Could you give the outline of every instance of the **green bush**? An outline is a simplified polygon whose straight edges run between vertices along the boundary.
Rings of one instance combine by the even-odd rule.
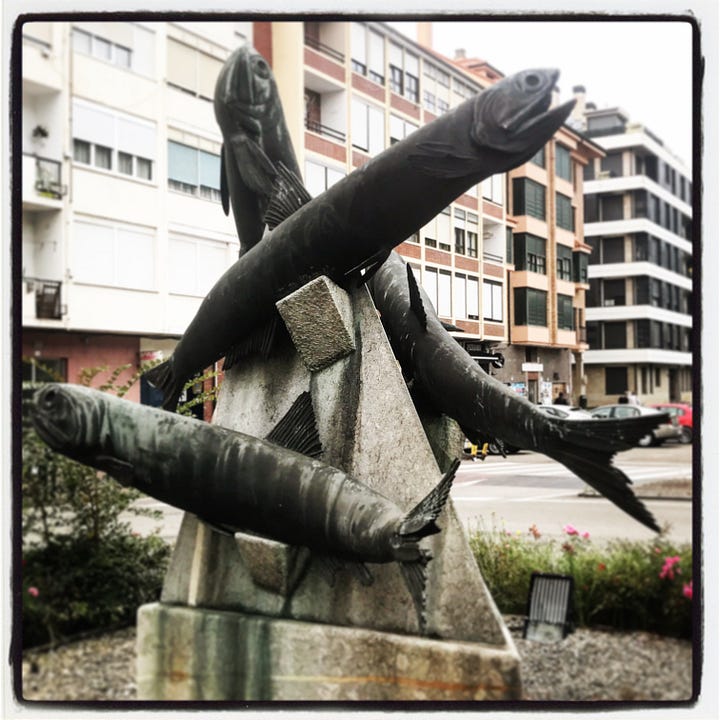
[[[477,531],[470,536],[470,544],[488,588],[501,613],[526,615],[531,576],[535,572],[571,575],[574,579],[574,621],[579,626],[603,625],[625,630],[644,630],[677,637],[690,637],[692,624],[692,551],[689,545],[675,546],[661,535],[647,542],[618,540],[598,545],[570,526],[566,526],[564,539],[545,539],[533,525],[526,534],[514,534],[495,529],[489,532]]]

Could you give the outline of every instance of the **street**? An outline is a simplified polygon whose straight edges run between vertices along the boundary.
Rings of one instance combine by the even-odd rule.
[[[522,452],[506,457],[488,456],[485,461],[463,461],[451,494],[460,518],[469,531],[498,529],[526,533],[533,523],[543,535],[561,536],[565,525],[569,523],[582,532],[587,531],[594,540],[624,539],[633,540],[651,539],[655,534],[602,497],[581,495],[587,486],[562,465],[538,453]],[[665,480],[690,480],[692,476],[692,446],[667,443],[657,448],[636,448],[616,456],[615,463],[632,481],[636,492],[645,484]],[[692,535],[691,501],[683,499],[643,499],[661,527],[668,526],[668,538],[678,542],[690,542]]]
[[[572,524],[581,532],[588,531],[593,540],[627,539],[632,540],[651,539],[655,534],[602,497],[581,495],[586,488],[584,483],[563,466],[541,454],[524,451],[507,457],[489,456],[483,461],[464,460],[459,469],[451,495],[459,517],[469,532],[479,529],[490,530],[494,528],[524,533],[534,524],[544,536],[562,536],[565,524]],[[615,463],[630,477],[636,490],[644,484],[664,480],[689,480],[692,475],[692,446],[667,443],[659,448],[636,448],[616,456]],[[644,501],[661,526],[669,525],[668,537],[677,542],[690,542],[692,537],[691,501],[683,499],[648,499]],[[148,497],[143,497],[135,504],[139,507],[160,509],[164,519],[160,522],[144,517],[127,516],[136,532],[147,534],[159,526],[161,537],[172,543],[177,536],[183,512]]]

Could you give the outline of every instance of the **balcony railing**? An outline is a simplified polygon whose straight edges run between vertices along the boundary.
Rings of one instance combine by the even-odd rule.
[[[29,155],[25,154],[29,159],[34,157],[35,163],[35,175],[34,188],[37,194],[46,197],[53,199],[60,199],[67,193],[67,187],[61,183],[62,167],[61,162],[53,159]]]
[[[586,326],[580,326],[576,328],[576,341],[579,343],[587,343],[587,330]]]
[[[490,262],[502,264],[504,261],[503,255],[498,254],[490,252],[484,251],[483,254],[483,259]]]
[[[306,34],[304,40],[305,45],[330,57],[343,64],[345,60],[344,54],[322,43],[316,39]]]
[[[61,319],[62,315],[61,294],[62,282],[50,280],[34,278],[25,278],[24,281],[28,292],[34,292],[35,296],[35,314],[38,319]]]
[[[326,126],[316,121],[312,120],[306,118],[305,123],[306,128],[311,131],[324,136],[329,137],[339,142],[345,143],[346,139],[346,135],[342,132]]]

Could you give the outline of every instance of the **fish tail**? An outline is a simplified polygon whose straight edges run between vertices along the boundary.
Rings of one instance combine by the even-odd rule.
[[[145,372],[144,376],[150,384],[163,392],[163,399],[162,408],[168,410],[175,411],[184,383],[182,379],[177,377],[174,368],[172,357],[156,366]]]
[[[408,513],[401,523],[398,532],[399,536],[405,540],[418,540],[428,535],[434,534],[440,531],[435,521],[445,505],[447,501],[455,474],[460,464],[460,459],[456,459],[436,487]]]
[[[559,434],[565,442],[591,450],[595,450],[616,452],[626,450],[636,446],[641,439],[651,433],[659,425],[670,420],[667,414],[659,413],[650,415],[622,418],[598,418],[591,421],[585,420],[557,420],[549,418],[553,423],[555,432]]]
[[[655,532],[661,532],[657,522],[645,505],[635,494],[631,488],[632,482],[621,470],[612,464],[613,451],[589,450],[585,448],[576,448],[571,450],[565,449],[549,453],[550,457],[560,462],[619,508]]]

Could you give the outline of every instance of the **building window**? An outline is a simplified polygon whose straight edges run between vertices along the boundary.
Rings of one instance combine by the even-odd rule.
[[[51,358],[41,357],[22,362],[22,383],[29,383],[54,382],[67,382],[68,377],[67,372],[67,358]]]
[[[571,330],[574,330],[573,319],[573,297],[568,295],[558,294],[557,301],[558,329]]]
[[[514,259],[517,270],[525,270],[541,274],[546,274],[546,239],[527,233],[519,233],[515,235],[514,248]]]
[[[220,156],[216,155],[185,145],[168,140],[168,185],[170,189],[215,201],[220,202]]]
[[[603,347],[606,349],[623,349],[627,347],[627,325],[625,321],[619,322],[607,322],[603,323],[603,334],[604,338]]]
[[[479,320],[479,281],[477,277],[467,276],[464,274],[456,273],[454,279],[454,317],[460,319],[464,319]]]
[[[547,327],[547,292],[534,289],[535,288],[514,288],[514,324],[519,326],[528,325]]]
[[[573,281],[580,283],[588,283],[588,268],[589,258],[588,254],[581,252],[573,252]]]
[[[515,178],[513,181],[513,215],[528,215],[537,218],[544,221],[546,216],[545,201],[545,187],[535,181],[525,178]]]
[[[70,268],[75,282],[84,284],[99,285],[149,291],[156,290],[155,268],[155,259],[156,247],[155,234],[139,227],[119,224],[104,224],[77,220],[73,225],[73,242]]]
[[[314,197],[324,192],[345,176],[343,171],[322,165],[308,160],[305,163],[305,182],[306,188],[310,194]]]
[[[625,256],[624,249],[625,242],[623,237],[607,237],[602,240],[602,254],[601,263],[621,263],[625,261]]]
[[[572,265],[573,253],[571,248],[563,245],[557,244],[556,249],[557,256],[556,261],[556,269],[557,277],[562,280],[566,280],[570,281],[572,278]]]
[[[391,42],[389,54],[390,76],[390,87],[392,91],[405,97],[416,105],[419,101],[419,58],[401,47]]]
[[[366,76],[378,84],[384,84],[385,76],[385,48],[383,36],[368,29],[360,23],[351,23],[351,61],[353,71]]]
[[[423,106],[425,109],[434,113],[436,112],[436,98],[434,94],[426,90],[423,93]]]
[[[478,257],[478,236],[477,232],[473,232],[469,230],[466,233],[467,244],[466,249],[467,256],[475,258]]]
[[[611,366],[605,367],[605,395],[621,395],[628,389],[627,378],[627,367]]]
[[[413,132],[418,129],[418,125],[405,120],[397,116],[391,114],[390,117],[389,127],[390,133],[390,144],[392,145],[404,139]]]
[[[132,62],[132,52],[130,48],[109,41],[99,36],[84,31],[77,28],[73,28],[72,36],[73,50],[80,53],[90,55],[96,58],[116,65],[125,69],[130,69]]]
[[[574,214],[571,199],[568,197],[559,193],[556,193],[556,222],[558,227],[568,230],[574,231]]]
[[[450,107],[448,102],[438,97],[437,103],[438,113],[443,114],[448,111]]]
[[[228,257],[228,243],[219,243],[197,238],[182,236],[170,236],[168,244],[168,289],[170,293],[198,297],[204,297],[231,263]]]
[[[438,275],[438,315],[442,317],[450,318],[452,314],[451,274],[449,271],[439,270]]]
[[[546,159],[545,146],[540,148],[530,160],[530,162],[544,168],[546,167]]]
[[[483,198],[487,199],[494,203],[502,205],[503,199],[504,175],[496,174],[482,181],[481,186],[482,194]]]
[[[556,143],[556,175],[561,178],[572,182],[572,167],[570,150],[563,146]]]
[[[352,122],[351,134],[353,147],[374,155],[382,151],[385,147],[385,129],[384,110],[371,106],[353,97],[351,104]]]
[[[154,124],[147,122],[76,99],[73,103],[72,111],[73,157],[75,162],[147,180],[152,179],[152,167],[156,153],[156,129]]]
[[[169,85],[184,92],[209,101],[213,100],[216,81],[223,64],[222,60],[176,40],[168,37],[167,46],[167,81]]]
[[[503,284],[485,280],[483,282],[483,317],[485,321],[499,322],[503,322]]]
[[[626,303],[625,278],[618,278],[620,279],[603,280],[603,306],[624,306]]]

